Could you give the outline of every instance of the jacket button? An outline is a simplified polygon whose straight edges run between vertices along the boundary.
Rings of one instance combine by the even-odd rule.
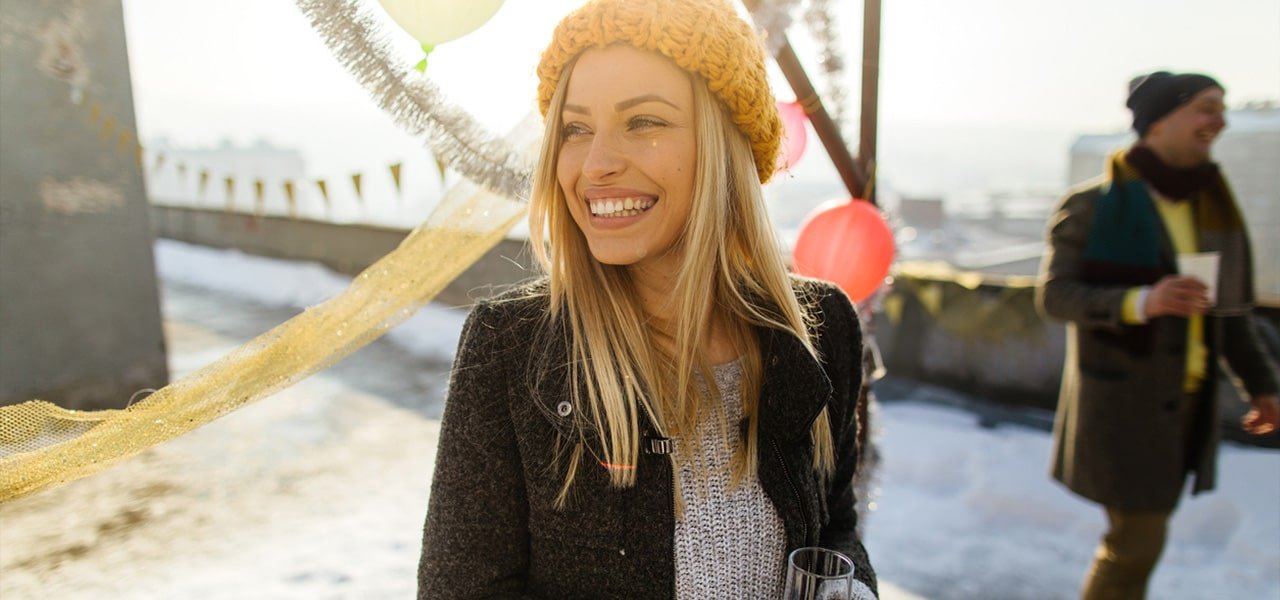
[[[779,362],[779,358],[776,356],[774,356],[770,358],[770,366],[773,367],[777,367]]]
[[[572,404],[568,401],[561,401],[557,406],[557,414],[562,417],[567,417],[571,414],[572,410]]]

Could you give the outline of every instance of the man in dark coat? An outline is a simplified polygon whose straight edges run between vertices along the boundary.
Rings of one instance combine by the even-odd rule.
[[[1104,506],[1110,523],[1083,584],[1083,598],[1142,598],[1165,541],[1167,525],[1189,474],[1194,476],[1193,494],[1213,489],[1219,432],[1216,386],[1219,359],[1224,358],[1247,392],[1253,407],[1242,421],[1245,430],[1258,435],[1272,433],[1280,421],[1276,371],[1249,320],[1253,300],[1252,263],[1246,231],[1230,190],[1210,155],[1210,147],[1225,125],[1222,86],[1205,75],[1159,72],[1133,80],[1128,101],[1140,140],[1109,158],[1105,176],[1069,193],[1050,220],[1036,303],[1047,316],[1067,321],[1068,347],[1055,426],[1054,477],[1074,492]],[[1178,262],[1200,252],[1219,262],[1216,277],[1183,274]]]

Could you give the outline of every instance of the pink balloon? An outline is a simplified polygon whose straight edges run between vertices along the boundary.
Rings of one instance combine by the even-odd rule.
[[[776,164],[776,170],[788,170],[797,163],[803,155],[807,142],[807,133],[806,129],[807,115],[799,102],[786,102],[778,101],[777,105],[783,125],[783,134]]]
[[[892,263],[895,249],[892,232],[875,206],[865,201],[854,199],[850,201],[839,200],[827,203],[817,208],[802,225],[793,253],[793,269],[799,274],[835,282],[856,303],[870,296],[882,283]]]

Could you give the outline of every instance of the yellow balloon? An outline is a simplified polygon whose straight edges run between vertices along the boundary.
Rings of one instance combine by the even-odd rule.
[[[423,44],[434,46],[463,36],[477,29],[492,17],[505,0],[378,0],[381,5],[395,22]]]

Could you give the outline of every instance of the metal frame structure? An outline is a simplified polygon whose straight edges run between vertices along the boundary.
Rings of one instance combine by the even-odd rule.
[[[851,197],[868,201],[876,205],[874,182],[877,137],[880,27],[880,0],[864,0],[859,146],[856,159],[850,152],[838,125],[827,111],[794,50],[784,34],[775,59],[805,112]],[[749,9],[755,2],[748,2]]]

